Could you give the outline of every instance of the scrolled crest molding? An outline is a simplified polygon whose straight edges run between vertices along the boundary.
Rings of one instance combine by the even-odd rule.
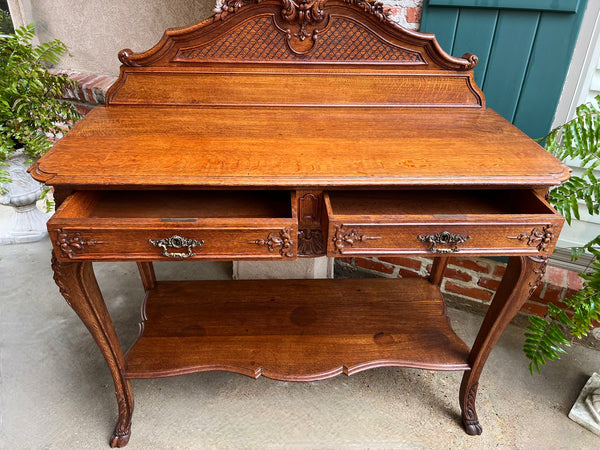
[[[373,64],[389,64],[431,69],[467,71],[471,69],[478,63],[476,55],[466,54],[461,58],[450,56],[440,47],[433,35],[404,29],[391,21],[388,11],[381,1],[367,0],[223,0],[215,10],[215,15],[201,23],[185,28],[167,30],[159,43],[151,49],[142,53],[134,53],[128,49],[120,51],[119,58],[125,67],[168,67],[176,65],[202,64],[206,62],[241,62],[257,52],[265,54],[267,61],[337,63],[363,61],[355,55],[365,54]],[[235,50],[231,42],[247,46],[250,52],[231,58],[231,52]],[[264,24],[268,17],[269,25]]]

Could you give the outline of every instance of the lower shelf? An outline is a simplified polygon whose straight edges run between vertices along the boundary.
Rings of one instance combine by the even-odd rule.
[[[127,378],[149,378],[212,370],[232,371],[256,378],[261,375],[285,381],[308,381],[328,378],[342,373],[351,374],[370,368],[385,366],[399,366],[443,370],[468,370],[469,348],[453,331],[445,314],[445,305],[439,289],[423,279],[349,279],[343,280],[177,281],[161,281],[147,295],[139,338],[126,355]]]

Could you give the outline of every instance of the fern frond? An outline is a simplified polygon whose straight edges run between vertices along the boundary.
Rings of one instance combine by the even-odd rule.
[[[579,201],[584,203],[590,215],[600,215],[600,182],[594,173],[600,164],[600,95],[592,102],[577,107],[575,118],[551,131],[546,138],[546,149],[561,159],[573,158],[584,170],[580,176],[573,176],[567,181],[550,192],[550,201],[570,225],[573,218],[579,219]],[[539,373],[541,367],[545,362],[559,358],[569,344],[567,337],[561,326],[565,328],[568,334],[577,338],[584,337],[600,318],[600,234],[583,246],[572,248],[572,258],[576,259],[585,252],[590,252],[596,259],[589,274],[579,274],[584,280],[583,287],[579,292],[564,300],[566,308],[561,308],[551,303],[548,306],[548,313],[546,319],[530,316],[530,323],[525,334],[525,344],[523,350],[530,361],[529,368],[531,375],[534,369]]]
[[[533,376],[533,368],[539,373],[541,372],[541,365],[545,364],[546,360],[554,360],[560,357],[560,354],[566,353],[564,346],[570,345],[568,340],[559,326],[555,323],[536,316],[529,316],[530,323],[525,334],[525,343],[523,349],[524,353],[530,361],[529,366],[529,371]]]

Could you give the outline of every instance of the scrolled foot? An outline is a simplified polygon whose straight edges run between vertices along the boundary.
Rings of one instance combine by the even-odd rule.
[[[479,422],[475,406],[478,382],[470,384],[469,373],[465,373],[461,387],[460,399],[462,410],[462,422],[465,430],[468,435],[482,435],[482,428]]]
[[[124,447],[128,444],[131,434],[130,428],[125,431],[121,431],[115,430],[110,440],[110,447],[115,448],[120,448]]]
[[[468,435],[481,435],[483,430],[481,426],[478,421],[473,422],[471,421],[466,421],[465,420],[464,425],[465,430]]]

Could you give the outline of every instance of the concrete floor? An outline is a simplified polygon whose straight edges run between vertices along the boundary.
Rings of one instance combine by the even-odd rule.
[[[130,449],[181,448],[438,448],[600,448],[600,438],[567,419],[567,414],[585,382],[593,371],[600,371],[600,352],[576,346],[562,360],[547,366],[541,376],[530,377],[522,351],[523,330],[511,324],[492,353],[481,379],[477,405],[484,432],[479,438],[466,435],[460,426],[457,396],[461,374],[393,368],[383,368],[313,383],[284,383],[262,378],[255,380],[231,373],[214,372],[151,380],[134,380],[135,410]],[[54,284],[50,267],[50,243],[47,238],[39,243],[0,247],[0,448],[105,449],[117,417],[111,377],[103,359],[84,326],[66,304]],[[136,337],[139,309],[143,293],[134,263],[107,263],[94,266],[123,346],[128,347]],[[156,265],[160,278],[228,278],[230,264],[185,263]],[[471,345],[482,317],[455,310],[449,310],[456,332]]]

